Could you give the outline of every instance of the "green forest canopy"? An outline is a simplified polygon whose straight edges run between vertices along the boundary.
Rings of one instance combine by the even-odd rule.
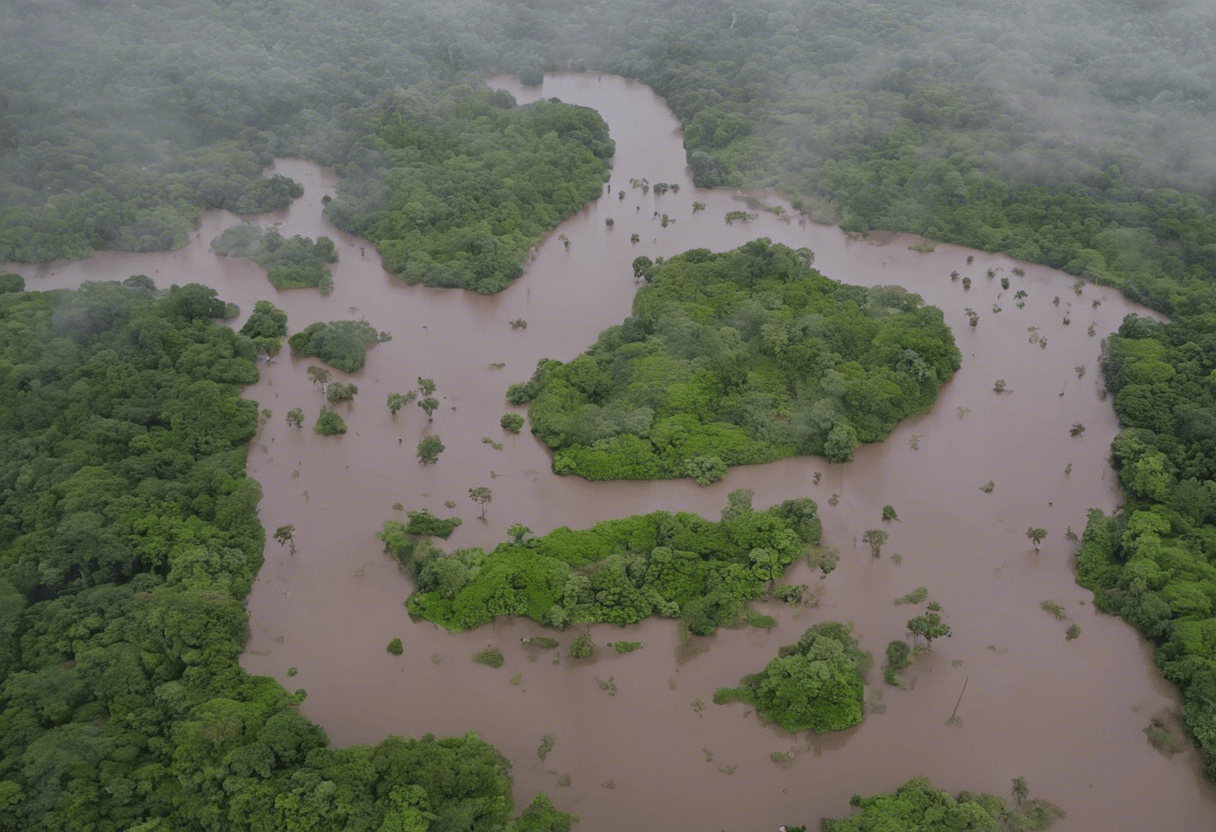
[[[948,792],[937,790],[926,778],[918,777],[908,781],[894,793],[865,797],[855,794],[849,803],[860,812],[850,817],[842,819],[823,819],[823,832],[976,832],[1025,832],[1048,829],[1065,812],[1048,801],[1036,799],[1020,799],[1016,807],[1009,806],[1003,798],[988,794],[973,795],[964,791],[953,798]]]
[[[352,373],[360,369],[365,362],[367,347],[385,338],[386,334],[379,333],[365,320],[355,321],[343,320],[328,322],[316,322],[288,338],[288,344],[293,352],[306,356],[313,356],[343,372]]]
[[[213,321],[225,310],[213,290],[194,284],[159,293],[135,278],[125,283],[86,283],[79,291],[0,293],[0,580],[0,830],[131,829],[216,830],[313,829],[358,830],[411,829],[568,830],[571,820],[541,796],[513,823],[509,762],[475,735],[448,739],[391,737],[374,747],[331,748],[323,731],[298,713],[303,691],[290,694],[271,678],[249,676],[237,663],[248,632],[244,600],[262,560],[264,532],[256,513],[261,488],[245,474],[246,446],[257,428],[257,404],[238,398],[240,386],[257,380],[254,342]]]
[[[598,342],[568,364],[543,360],[533,380],[510,391],[513,400],[532,399],[529,411],[533,432],[554,451],[554,471],[596,479],[642,479],[698,475],[704,460],[719,460],[719,480],[726,466],[765,462],[797,454],[820,454],[838,462],[850,459],[858,443],[882,441],[900,420],[930,408],[941,385],[960,367],[960,354],[938,308],[922,306],[919,297],[897,287],[862,288],[831,281],[809,267],[810,250],[793,251],[762,238],[720,255],[699,248],[670,259],[651,271],[649,284],[638,291],[628,320],[601,333]]]
[[[211,244],[212,250],[221,255],[251,258],[266,270],[271,284],[280,289],[319,287],[327,294],[332,288],[332,279],[327,265],[338,261],[338,254],[331,238],[322,235],[316,241],[297,235],[287,240],[274,228],[265,231],[253,223],[243,223],[226,229]]]
[[[859,648],[857,639],[852,635],[852,626],[835,622],[823,622],[807,628],[796,644],[783,646],[776,657],[761,672],[747,676],[740,687],[719,689],[714,696],[715,703],[742,701],[755,706],[760,715],[775,722],[791,734],[806,730],[819,734],[849,728],[863,720],[864,673],[871,665],[871,656]]]
[[[409,536],[400,521],[386,521],[380,535],[388,551],[408,569],[418,588],[407,603],[411,615],[425,618],[454,631],[473,629],[503,615],[521,615],[555,628],[583,622],[634,623],[652,615],[684,619],[692,633],[706,636],[719,626],[733,624],[750,602],[763,596],[768,585],[822,535],[815,502],[806,498],[791,500],[763,511],[753,510],[750,490],[733,491],[718,523],[693,514],[658,512],[602,522],[589,529],[574,531],[562,526],[542,536],[504,542],[488,553],[478,547],[447,553]]]

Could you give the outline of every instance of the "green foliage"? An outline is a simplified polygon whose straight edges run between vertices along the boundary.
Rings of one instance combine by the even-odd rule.
[[[422,438],[418,444],[416,454],[420,463],[424,465],[435,463],[438,459],[439,455],[445,448],[440,437],[436,435],[429,435]]]
[[[416,391],[411,391],[405,394],[397,393],[390,393],[387,397],[387,406],[390,410],[394,418],[402,408],[416,399],[417,395]]]
[[[612,644],[613,649],[619,654],[627,654],[635,651],[643,647],[642,643],[638,642],[621,641],[617,641]]]
[[[1069,641],[1074,640],[1080,636],[1081,628],[1075,622],[1066,629],[1066,640]]]
[[[907,622],[908,630],[916,638],[923,638],[928,648],[931,649],[931,644],[934,639],[942,637],[950,637],[952,633],[951,628],[942,621],[939,613],[935,611],[929,611],[923,615],[914,617]],[[934,610],[934,605],[930,603],[929,608]],[[940,610],[940,604],[935,608]]]
[[[289,410],[286,416],[287,425],[296,427],[298,429],[302,428],[305,418],[304,411],[300,407],[296,407]]]
[[[1030,527],[1026,533],[1026,537],[1030,539],[1036,550],[1038,550],[1041,542],[1048,534],[1046,530],[1039,527]]]
[[[289,694],[272,679],[247,675],[238,662],[247,634],[245,600],[262,560],[265,533],[257,518],[260,488],[244,474],[246,451],[257,425],[258,406],[239,395],[257,376],[255,342],[210,320],[214,294],[188,287],[160,294],[136,282],[85,284],[79,291],[0,293],[0,405],[0,628],[0,672],[3,689],[0,740],[0,828],[38,832],[66,829],[344,829],[507,828],[512,803],[507,761],[477,737],[385,741],[374,747],[330,748],[323,732],[298,713],[301,696]],[[291,524],[276,529],[276,541],[291,546]]]
[[[1039,605],[1043,610],[1049,612],[1058,620],[1066,620],[1068,616],[1066,612],[1062,606],[1056,602],[1051,600],[1045,600]]]
[[[496,648],[488,648],[476,654],[472,657],[474,662],[495,668],[499,668],[505,663],[505,659],[502,653]]]
[[[783,648],[762,672],[745,678],[741,687],[747,690],[759,714],[774,721],[791,734],[807,729],[820,733],[847,728],[861,722],[863,717],[863,695],[862,668],[868,666],[869,655],[860,650],[851,626],[834,622],[825,622],[808,628],[797,643]],[[741,700],[745,697],[730,689],[719,689],[714,698],[716,703]]]
[[[927,779],[918,777],[908,781],[894,793],[869,797],[854,795],[849,803],[860,812],[847,819],[823,819],[823,832],[868,832],[872,830],[958,830],[962,832],[1004,832],[1008,830],[1045,830],[1064,814],[1063,810],[1044,800],[1020,800],[1017,808],[1008,806],[1002,798],[993,795],[961,793],[955,798],[946,792],[936,790]]]
[[[370,239],[380,252],[385,269],[410,283],[471,289],[486,295],[502,290],[521,274],[529,251],[551,229],[601,193],[613,147],[606,124],[595,110],[544,100],[523,108],[510,106],[510,98],[484,88],[465,87],[426,100],[421,96],[389,106],[369,106],[359,114],[375,153],[366,166],[346,168],[338,199],[326,207],[326,216],[341,229]]]
[[[0,294],[25,291],[25,279],[19,274],[7,272],[0,274]]]
[[[331,404],[336,404],[344,402],[352,401],[358,392],[357,386],[353,384],[346,384],[339,382],[334,382],[329,384],[326,390],[326,400]]]
[[[923,587],[918,587],[912,591],[896,599],[894,603],[897,605],[906,604],[919,604],[926,600],[928,593],[927,589]]]
[[[596,646],[589,634],[585,633],[575,639],[570,645],[568,649],[568,656],[573,659],[583,659],[591,657],[596,650]]]
[[[901,688],[904,687],[898,673],[911,664],[911,651],[906,642],[902,641],[890,641],[886,649],[886,664],[884,668],[884,679],[887,684]]]
[[[239,332],[253,340],[258,349],[268,355],[275,355],[280,351],[282,339],[287,335],[287,314],[267,301],[257,301],[250,316]]]
[[[290,337],[288,343],[293,352],[305,356],[315,356],[330,366],[347,373],[352,373],[363,367],[367,346],[379,341],[379,333],[364,320],[360,321],[337,321],[326,323],[319,322],[311,324],[304,330]]]
[[[940,386],[959,366],[959,353],[938,309],[922,306],[919,297],[893,287],[863,289],[830,281],[806,266],[806,258],[785,247],[761,239],[722,255],[694,249],[646,272],[651,282],[636,294],[632,315],[621,325],[606,330],[588,351],[566,364],[542,360],[532,380],[507,392],[511,402],[528,401],[533,432],[554,451],[554,470],[595,480],[693,477],[703,484],[715,481],[727,466],[765,462],[797,454],[822,454],[835,461],[849,460],[859,443],[881,441],[900,420],[931,407]]]
[[[503,415],[500,420],[500,424],[502,428],[512,433],[517,434],[520,432],[524,424],[524,417],[515,413],[509,413]]]
[[[411,511],[407,513],[409,519],[404,531],[407,534],[417,536],[432,536],[446,539],[458,527],[463,524],[459,517],[443,518],[438,518],[425,509],[418,511]]]
[[[387,652],[393,655],[401,655],[403,652],[403,646],[400,638],[394,638],[387,646]]]
[[[264,232],[259,226],[249,223],[227,228],[210,246],[218,255],[248,257],[267,270],[269,280],[276,288],[285,289],[333,285],[327,264],[337,262],[338,255],[332,239],[323,236],[314,241],[298,235],[288,240],[273,228]]]
[[[715,523],[691,514],[659,512],[601,523],[580,532],[561,527],[539,537],[530,537],[524,528],[490,552],[474,548],[446,554],[430,549],[417,553],[398,523],[386,523],[381,535],[387,549],[408,568],[418,587],[409,602],[410,613],[458,631],[474,628],[503,615],[522,615],[555,628],[586,622],[635,623],[652,615],[683,619],[693,634],[706,635],[744,615],[748,603],[763,596],[767,587],[822,534],[813,500],[791,500],[764,511],[754,511],[748,491],[733,492],[722,521]]]
[[[314,425],[314,432],[323,436],[340,435],[347,433],[347,427],[344,421],[340,415],[334,411],[327,408],[322,408],[318,417]]]
[[[886,522],[899,520],[898,516],[892,505],[884,505],[881,514],[881,519]]]

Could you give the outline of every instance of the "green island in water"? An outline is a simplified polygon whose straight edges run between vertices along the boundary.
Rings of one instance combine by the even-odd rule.
[[[929,410],[940,388],[960,366],[960,354],[941,312],[900,287],[863,288],[832,281],[812,268],[813,254],[758,239],[722,255],[696,248],[656,265],[638,264],[649,282],[636,295],[629,319],[603,332],[592,348],[566,364],[542,359],[532,380],[509,388],[508,400],[528,403],[533,433],[554,452],[553,470],[594,480],[692,477],[703,485],[722,479],[730,465],[757,464],[800,454],[818,454],[834,461],[848,461],[859,444],[882,441],[903,418]]]

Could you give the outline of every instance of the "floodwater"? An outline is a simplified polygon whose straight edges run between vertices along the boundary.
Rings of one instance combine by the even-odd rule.
[[[1117,421],[1101,394],[1100,343],[1135,306],[1116,293],[1039,266],[944,244],[927,254],[907,248],[918,239],[896,234],[855,240],[836,228],[785,221],[770,212],[728,227],[724,213],[743,208],[743,193],[694,189],[685,167],[678,122],[652,90],[616,77],[572,74],[547,78],[541,91],[494,79],[522,102],[543,95],[598,108],[618,145],[609,189],[539,245],[524,277],[495,297],[405,285],[383,272],[370,244],[332,229],[321,217],[321,197],[336,192],[333,173],[299,160],[282,160],[274,168],[304,184],[305,197],[257,220],[289,234],[330,235],[340,250],[333,295],[273,288],[252,262],[214,257],[206,246],[237,217],[208,211],[187,249],[157,254],[102,253],[85,262],[14,266],[35,290],[145,273],[159,285],[201,281],[247,311],[262,297],[287,310],[292,332],[318,320],[364,317],[394,338],[370,350],[355,403],[338,407],[351,430],[343,437],[318,438],[309,428],[324,400],[304,374],[311,362],[283,354],[246,393],[274,414],[249,450],[248,471],[265,489],[260,511],[265,528],[295,525],[294,556],[271,539],[249,603],[251,636],[242,664],[309,693],[302,709],[339,744],[373,743],[388,735],[479,733],[512,760],[519,805],[542,789],[591,832],[629,828],[768,829],[847,814],[850,795],[888,790],[921,773],[944,789],[1008,793],[1011,777],[1027,776],[1032,793],[1067,808],[1058,830],[1211,830],[1216,820],[1216,790],[1199,775],[1193,752],[1166,759],[1148,746],[1143,730],[1153,714],[1180,701],[1151,662],[1151,648],[1123,621],[1094,612],[1090,594],[1075,584],[1068,528],[1080,533],[1091,505],[1111,511],[1122,499],[1106,458]],[[508,435],[499,426],[507,385],[528,378],[540,357],[570,360],[628,313],[635,286],[630,264],[636,255],[669,256],[694,247],[727,250],[759,236],[816,252],[816,267],[831,278],[863,285],[900,284],[943,309],[963,354],[963,366],[929,413],[901,424],[882,445],[863,447],[849,465],[804,458],[732,470],[725,480],[703,489],[688,481],[592,483],[551,474],[549,454],[530,434]],[[819,501],[827,543],[841,550],[840,567],[824,580],[799,563],[786,580],[813,586],[818,606],[759,605],[780,622],[775,630],[729,629],[681,648],[673,620],[651,620],[629,628],[593,626],[599,659],[581,662],[525,647],[519,639],[546,632],[529,621],[506,621],[458,636],[407,616],[403,603],[412,588],[375,537],[396,504],[465,519],[447,546],[494,545],[516,521],[539,533],[662,508],[717,516],[730,490],[752,488],[758,508],[799,495]],[[860,727],[819,738],[791,737],[740,705],[714,706],[713,691],[759,669],[812,622],[849,621],[876,661],[866,696],[877,705]],[[907,691],[882,684],[882,653],[916,611],[892,600],[921,585],[942,605],[954,632],[906,670]],[[413,388],[419,375],[435,379],[442,405],[431,422],[413,405],[393,419],[385,405],[387,393]],[[880,560],[858,539],[879,520],[884,503],[899,511]],[[418,466],[414,446],[427,433],[439,434],[447,448],[434,466]],[[681,192],[659,196],[629,187],[630,178],[681,184]],[[487,644],[500,647],[507,663],[497,670],[470,661]],[[493,490],[484,520],[466,492],[483,484]],[[604,646],[618,639],[644,642],[643,650],[621,657]],[[303,432],[287,427],[283,415],[297,405],[309,415]],[[1049,530],[1038,554],[1024,535],[1031,525]],[[1070,621],[1059,621],[1039,607],[1048,598],[1064,606]],[[557,740],[543,764],[535,752],[546,732]],[[974,280],[969,292],[948,277],[953,269]],[[405,645],[399,658],[384,651],[395,636]],[[967,326],[967,306],[981,315],[977,328]],[[1081,637],[1066,642],[1065,628],[1075,621]],[[772,206],[784,204],[773,194],[752,194]],[[966,683],[955,724],[946,724]],[[1012,295],[1028,292],[1020,311]]]

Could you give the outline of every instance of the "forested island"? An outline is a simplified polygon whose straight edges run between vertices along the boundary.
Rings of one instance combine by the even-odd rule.
[[[750,491],[733,491],[718,523],[693,514],[660,512],[604,522],[582,531],[561,527],[539,537],[523,527],[514,527],[513,538],[488,553],[478,547],[445,553],[416,535],[432,533],[422,527],[388,520],[380,533],[387,550],[411,573],[418,590],[408,601],[410,613],[457,631],[478,627],[500,616],[526,616],[551,627],[562,628],[579,623],[607,622],[625,626],[653,615],[681,619],[692,634],[707,635],[742,618],[750,602],[761,598],[786,568],[820,539],[822,528],[814,501],[802,497],[759,512],[752,507]]]
[[[1040,262],[1113,287],[1171,317],[1169,324],[1133,317],[1110,339],[1104,376],[1123,426],[1112,453],[1128,503],[1112,518],[1093,513],[1080,545],[1079,576],[1101,609],[1123,615],[1157,645],[1156,662],[1185,695],[1187,723],[1216,779],[1216,337],[1216,212],[1212,200],[1213,47],[1201,34],[1212,22],[1203,5],[1105,2],[993,10],[925,0],[889,5],[771,0],[742,7],[715,0],[572,2],[289,4],[290,13],[259,3],[158,0],[129,4],[20,2],[0,18],[0,260],[81,259],[103,249],[146,251],[184,247],[203,208],[250,214],[286,206],[303,188],[264,169],[277,157],[300,156],[335,167],[342,180],[328,217],[380,245],[386,268],[408,281],[494,292],[516,278],[532,244],[601,190],[612,146],[597,115],[552,101],[523,109],[481,85],[486,74],[508,70],[535,84],[545,70],[596,68],[649,83],[681,117],[690,168],[700,185],[777,186],[808,216],[859,233],[891,228]],[[387,740],[375,748],[332,749],[277,682],[246,676],[235,661],[245,637],[243,598],[262,558],[256,484],[244,476],[244,450],[257,427],[257,406],[235,396],[286,330],[267,308],[248,339],[212,322],[228,312],[211,291],[191,284],[158,294],[147,279],[45,295],[0,278],[0,425],[7,450],[0,464],[0,828],[507,828],[511,794],[505,760],[478,738]],[[598,418],[590,444],[555,420],[541,426],[585,477],[623,459],[621,436],[636,436],[641,476],[716,476],[727,452],[696,454],[664,469],[653,441],[657,411],[643,434]],[[975,810],[918,784],[889,799],[857,802],[883,819],[927,810],[991,829],[1005,811],[981,797]],[[800,389],[783,388],[774,354],[757,363],[775,437],[792,425]],[[570,822],[539,797],[516,828],[560,828]],[[572,407],[602,407],[568,380]],[[721,435],[773,453],[739,426]],[[355,367],[366,341],[341,353]],[[862,815],[829,828],[865,828]]]
[[[761,238],[723,255],[696,249],[647,268],[647,283],[635,296],[632,315],[621,325],[605,331],[588,351],[568,363],[543,360],[532,380],[507,391],[513,403],[528,401],[532,431],[555,452],[553,470],[594,479],[645,479],[690,476],[704,485],[722,478],[728,466],[768,462],[797,454],[818,454],[834,461],[849,461],[859,443],[882,441],[900,420],[930,408],[940,387],[960,366],[961,356],[939,309],[922,306],[919,297],[898,287],[860,288],[831,281],[812,269],[813,252],[794,251]]]

